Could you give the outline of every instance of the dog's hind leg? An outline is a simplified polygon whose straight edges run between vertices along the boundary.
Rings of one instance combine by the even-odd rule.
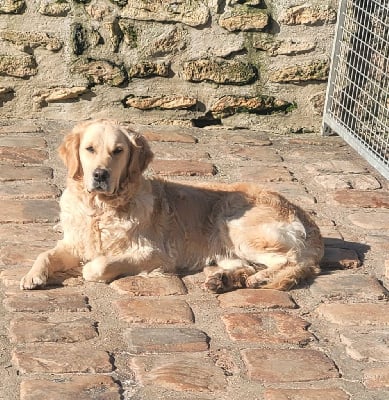
[[[270,268],[256,273],[248,277],[246,281],[246,286],[249,288],[261,288],[283,290],[288,290],[302,281],[310,278],[318,274],[320,271],[319,267],[312,263],[311,265],[303,264],[288,264],[276,270]]]

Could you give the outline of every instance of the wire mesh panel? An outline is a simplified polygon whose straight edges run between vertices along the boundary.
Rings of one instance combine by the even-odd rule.
[[[332,130],[341,136],[385,177],[389,180],[389,0],[340,0],[337,29],[334,45],[331,69],[323,120],[323,133],[327,134]]]

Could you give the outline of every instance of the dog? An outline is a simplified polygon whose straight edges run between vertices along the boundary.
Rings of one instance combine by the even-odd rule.
[[[154,157],[149,145],[143,136],[114,121],[102,119],[79,123],[64,139],[59,148],[59,154],[67,168],[67,184],[60,200],[60,221],[64,235],[54,248],[40,254],[29,271],[20,282],[21,289],[43,288],[55,273],[82,267],[83,278],[87,281],[110,282],[119,277],[155,271],[180,275],[191,274],[205,270],[205,287],[212,292],[220,293],[239,288],[267,288],[288,290],[298,283],[319,273],[319,262],[323,254],[323,243],[320,230],[308,214],[279,194],[249,183],[223,184],[185,184],[147,177],[143,174]]]

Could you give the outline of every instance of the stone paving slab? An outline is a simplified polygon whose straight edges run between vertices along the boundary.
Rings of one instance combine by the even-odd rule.
[[[40,253],[49,249],[53,247],[54,243],[50,242],[42,243],[44,242],[35,243],[27,244],[16,243],[0,245],[1,252],[0,257],[0,266],[5,266],[7,267],[16,265],[26,267],[31,266],[36,258]]]
[[[49,167],[43,166],[20,166],[0,165],[0,182],[9,181],[44,181],[53,178],[53,169]]]
[[[57,201],[53,200],[33,200],[30,199],[26,200],[1,200],[0,217],[0,223],[41,223],[58,222],[59,218],[59,207]]]
[[[104,351],[95,349],[84,344],[80,344],[69,346],[65,344],[49,343],[40,344],[32,343],[25,347],[16,347],[13,352],[12,356],[13,362],[21,374],[32,373],[108,373],[112,371],[113,367],[108,353]]]
[[[177,391],[208,392],[217,392],[226,390],[226,382],[225,377],[221,369],[215,366],[210,360],[205,357],[200,358],[191,354],[183,355],[156,356],[144,357],[134,357],[131,361],[131,367],[135,370],[136,378],[142,385],[150,385],[150,384]]]
[[[345,304],[334,303],[330,304],[322,304],[317,308],[317,312],[329,322],[343,326],[352,326],[381,325],[385,326],[389,325],[389,303],[378,304],[364,303]]]
[[[338,400],[349,400],[350,396],[344,391],[340,389],[324,388],[326,389],[267,389],[264,394],[264,400],[321,400],[325,399]]]
[[[155,174],[163,176],[211,176],[217,174],[217,169],[212,163],[187,160],[160,160],[156,159],[151,163],[150,168]]]
[[[4,307],[11,312],[53,312],[57,311],[80,312],[86,312],[90,309],[87,296],[80,294],[77,290],[51,289],[50,290],[36,291],[19,291],[3,300]]]
[[[355,360],[367,362],[389,362],[389,349],[388,345],[389,339],[389,330],[382,329],[378,330],[357,329],[353,328],[352,330],[347,330],[340,334],[340,340],[346,347],[346,351],[349,356]]]
[[[128,296],[157,296],[180,295],[186,294],[186,289],[181,279],[175,276],[129,276],[113,281],[110,286],[119,292],[118,293],[127,295]]]
[[[29,184],[18,182],[19,183],[6,184],[0,185],[0,200],[15,199],[44,199],[57,198],[61,194],[59,189],[54,185],[46,183],[37,182],[33,184]]]
[[[35,400],[50,399],[72,400],[76,399],[81,400],[120,400],[121,398],[119,387],[112,377],[104,375],[85,375],[81,376],[73,375],[75,376],[57,379],[53,381],[46,379],[26,379],[21,382],[20,397],[21,400]]]
[[[365,229],[380,230],[384,230],[389,231],[389,227],[388,223],[389,219],[389,210],[378,210],[373,213],[365,211],[360,211],[350,214],[348,218],[355,226]]]
[[[241,290],[225,293],[218,296],[220,306],[224,308],[234,307],[243,308],[266,308],[270,309],[285,308],[289,309],[297,307],[291,297],[288,293],[270,289],[241,289]]]
[[[381,389],[381,388],[385,389],[389,388],[389,366],[384,366],[386,367],[369,368],[365,370],[364,375],[364,383],[367,388],[374,389]]]
[[[132,353],[150,353],[189,352],[206,351],[209,347],[208,343],[209,339],[205,333],[199,330],[191,328],[133,328],[129,329],[124,332],[124,338],[128,341],[129,351]]]
[[[25,245],[29,243],[45,242],[54,243],[61,238],[62,235],[54,228],[55,224],[0,224],[0,243],[21,244]]]
[[[342,275],[333,273],[328,275],[322,275],[316,278],[310,287],[310,289],[313,295],[323,299],[340,300],[349,299],[353,299],[369,301],[382,300],[387,298],[387,291],[379,282],[375,277],[367,275],[357,274],[352,274]]]
[[[280,350],[260,349],[244,349],[242,352],[243,359],[246,365],[248,375],[251,379],[258,380],[267,384],[271,383],[290,382],[299,382],[320,380],[339,377],[339,373],[333,363],[325,354],[318,351],[306,349],[285,349]]]
[[[185,323],[194,323],[194,316],[192,311],[188,304],[185,300],[169,298],[149,299],[145,299],[118,300],[115,304],[118,310],[120,317],[130,323],[168,324]]]
[[[2,164],[7,164],[12,163],[16,165],[31,164],[41,164],[47,159],[48,155],[46,151],[38,149],[33,149],[29,147],[5,147],[0,145],[0,159]]]
[[[69,317],[61,315],[56,317],[35,315],[31,316],[27,315],[17,316],[12,319],[10,323],[10,340],[14,343],[52,342],[59,342],[74,343],[89,340],[97,337],[96,323],[92,320],[84,317]]]
[[[349,190],[347,191],[336,191],[335,193],[328,195],[334,204],[339,205],[346,207],[363,208],[389,208],[389,192],[385,191],[366,191]]]
[[[308,342],[313,340],[312,335],[307,330],[309,323],[299,317],[291,315],[281,311],[270,311],[272,312],[250,313],[236,313],[223,315],[222,319],[225,324],[228,333],[232,340],[242,342],[246,342],[266,344],[277,344],[286,343],[295,344],[301,346],[305,346]]]

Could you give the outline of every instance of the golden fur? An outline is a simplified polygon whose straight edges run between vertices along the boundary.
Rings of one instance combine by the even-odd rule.
[[[30,271],[21,280],[21,289],[31,289],[44,286],[55,272],[82,267],[84,280],[109,282],[120,276],[158,270],[169,273],[186,274],[206,270],[206,286],[210,291],[221,292],[240,287],[261,287],[287,290],[300,281],[319,273],[318,265],[323,253],[323,243],[318,227],[302,209],[292,204],[281,195],[251,184],[219,184],[189,185],[145,178],[142,174],[152,159],[153,154],[145,138],[112,121],[98,120],[79,124],[65,138],[58,151],[68,170],[67,186],[60,200],[61,211],[60,218],[64,235],[54,248],[39,255]]]

